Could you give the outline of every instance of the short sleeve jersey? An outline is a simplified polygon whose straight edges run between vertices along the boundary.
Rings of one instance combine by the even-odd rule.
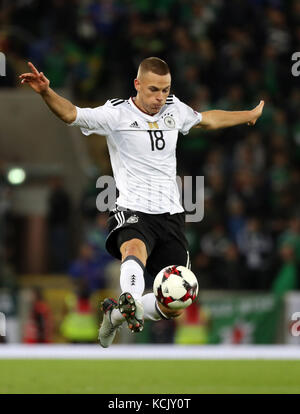
[[[176,177],[176,146],[179,132],[185,135],[195,125],[201,122],[202,118],[201,113],[195,111],[173,95],[169,95],[165,104],[158,113],[152,116],[139,109],[132,98],[127,100],[117,99],[111,99],[102,106],[94,108],[77,108],[77,118],[70,126],[79,126],[84,135],[97,134],[106,136],[112,168],[119,195],[117,205],[125,208],[150,214],[175,213],[183,212],[184,210],[180,202],[180,195]]]

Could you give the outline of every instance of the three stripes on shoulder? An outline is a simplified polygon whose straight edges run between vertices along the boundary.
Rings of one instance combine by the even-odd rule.
[[[113,106],[116,106],[123,103],[124,101],[125,103],[125,100],[120,98],[115,98],[110,100],[109,100]],[[174,103],[173,100],[174,95],[169,95],[166,100],[166,104],[169,105],[173,103]]]
[[[169,105],[175,103],[173,101],[174,95],[169,95],[166,100],[166,104]]]
[[[115,99],[111,99],[110,101],[113,106],[116,106],[126,101],[124,99],[116,98]]]

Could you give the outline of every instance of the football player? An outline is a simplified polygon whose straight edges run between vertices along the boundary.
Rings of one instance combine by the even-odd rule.
[[[190,267],[188,244],[184,233],[185,213],[180,201],[179,192],[176,180],[176,146],[179,132],[185,135],[193,128],[214,129],[224,128],[242,124],[254,125],[262,113],[264,104],[262,100],[253,110],[235,111],[212,110],[199,113],[171,94],[171,75],[167,63],[156,57],[145,58],[140,64],[134,84],[136,91],[136,96],[126,99],[116,98],[108,100],[104,105],[94,108],[79,108],[50,88],[48,79],[29,62],[30,72],[20,75],[21,84],[27,84],[40,95],[52,111],[62,120],[69,125],[79,127],[84,135],[97,134],[106,136],[114,176],[119,195],[110,213],[108,222],[109,232],[106,243],[106,248],[110,254],[121,260],[120,273],[121,294],[118,301],[111,298],[105,299],[103,303],[103,319],[99,332],[99,342],[104,347],[110,346],[114,339],[117,329],[126,321],[131,331],[138,332],[143,329],[144,319],[156,320],[173,318],[179,315],[182,311],[168,308],[159,303],[153,293],[143,294],[145,286],[144,277],[145,270],[154,277],[162,268],[172,264]]]

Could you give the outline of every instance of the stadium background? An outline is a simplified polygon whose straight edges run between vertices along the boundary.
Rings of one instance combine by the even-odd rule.
[[[300,220],[299,198],[300,172],[300,99],[299,78],[291,76],[292,54],[300,49],[300,1],[260,0],[204,1],[180,0],[18,1],[12,2],[1,0],[0,5],[0,51],[6,55],[6,76],[0,77],[0,165],[1,171],[0,194],[0,311],[6,315],[7,335],[0,339],[8,343],[95,342],[100,318],[99,303],[105,296],[118,294],[119,263],[111,259],[104,250],[106,215],[96,210],[95,200],[100,191],[96,186],[97,177],[111,174],[105,138],[97,136],[83,137],[77,129],[69,128],[56,119],[36,93],[19,84],[18,75],[28,70],[26,62],[31,60],[50,80],[53,88],[79,106],[97,106],[114,97],[126,98],[134,94],[133,83],[139,61],[148,56],[159,56],[169,63],[173,77],[172,92],[199,112],[212,109],[236,110],[250,109],[264,98],[265,112],[254,128],[242,126],[214,132],[193,131],[186,137],[178,137],[178,175],[205,176],[205,209],[203,222],[188,223],[186,231],[190,244],[193,271],[198,277],[201,291],[199,301],[179,321],[147,323],[142,335],[134,336],[122,330],[117,343],[137,342],[191,344],[224,343],[244,344],[299,343],[299,338],[290,335],[291,314],[299,310]],[[17,184],[21,174],[17,167],[26,172],[26,180]],[[147,279],[146,287],[151,290],[151,280]]]

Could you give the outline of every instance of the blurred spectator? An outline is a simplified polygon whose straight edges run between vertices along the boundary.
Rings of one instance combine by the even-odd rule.
[[[19,342],[18,310],[19,310],[18,296],[19,290],[18,279],[12,261],[12,250],[6,245],[1,246],[0,263],[0,312],[4,313],[6,318],[7,330],[5,337],[0,336],[0,342]]]
[[[192,267],[192,271],[197,275],[199,281],[199,285],[203,290],[208,289],[214,289],[216,288],[216,284],[214,282],[214,277],[212,276],[211,261],[209,257],[207,255],[200,251],[198,251],[193,257]]]
[[[196,256],[194,272],[200,264],[200,269],[198,268],[200,281],[202,280],[203,274],[207,272],[207,276],[205,282],[207,288],[218,288],[220,282],[218,272],[218,270],[223,263],[223,259],[227,248],[230,243],[230,241],[226,233],[225,228],[222,222],[216,222],[213,226],[211,230],[203,236],[200,240],[200,250]]]
[[[245,208],[243,202],[238,198],[234,196],[228,199],[227,206],[228,204],[227,211],[228,211],[227,216],[227,226],[230,238],[236,243],[238,234],[242,232],[246,224]]]
[[[226,173],[226,160],[224,152],[225,151],[221,148],[214,148],[207,153],[206,160],[203,166],[203,171],[205,175],[205,176],[209,176],[213,174],[217,171],[218,171],[222,174]]]
[[[49,306],[45,300],[42,290],[39,288],[35,288],[32,293],[33,293],[33,297],[32,302],[29,318],[26,322],[24,328],[23,343],[51,343],[53,338],[53,321],[52,312]]]
[[[209,311],[205,307],[198,303],[194,302],[194,303],[184,310],[183,314],[178,318],[176,320],[177,327],[174,340],[176,344],[186,345],[197,344],[208,344],[209,340],[209,332],[210,318]]]
[[[224,174],[222,174],[217,169],[215,172],[208,176],[207,180],[206,181],[208,185],[208,187],[211,192],[211,196],[213,199],[216,205],[221,206],[219,205],[224,205],[226,200],[226,185]]]
[[[223,223],[219,222],[214,225],[211,231],[203,236],[200,242],[201,249],[207,256],[218,259],[222,257],[229,243],[229,240],[226,233]]]
[[[290,43],[290,34],[289,34],[285,15],[281,9],[274,7],[268,7],[266,10],[266,14],[267,20],[266,18],[267,34],[267,43],[273,46],[276,51],[279,55],[285,53],[289,49]]]
[[[88,9],[90,20],[94,26],[97,32],[103,36],[108,38],[112,36],[114,32],[116,24],[121,13],[122,9],[116,0],[95,0],[90,2]]]
[[[44,59],[45,72],[50,80],[51,78],[51,88],[62,88],[65,84],[67,80],[67,62],[65,58],[64,51],[64,39],[57,40],[55,39],[53,43],[50,47]]]
[[[199,237],[206,233],[210,231],[215,224],[216,222],[220,222],[223,221],[224,214],[224,210],[220,211],[220,206],[216,205],[216,204],[212,196],[212,192],[209,188],[205,188],[204,193],[204,217],[202,221],[197,225],[197,229],[199,233]]]
[[[298,192],[293,191],[287,188],[277,192],[277,196],[276,201],[272,207],[272,215],[271,226],[273,237],[276,239],[286,230],[287,224],[291,216],[291,212],[293,211],[297,204],[295,202],[296,196]]]
[[[99,189],[97,188],[95,184],[97,180],[101,175],[101,171],[96,167],[92,167],[89,173],[89,180],[87,185],[84,190],[80,203],[80,212],[87,226],[91,225],[93,223],[99,212],[96,205],[96,199],[99,193]]]
[[[209,27],[216,19],[216,11],[213,4],[208,4],[212,2],[193,2],[191,8],[192,10],[190,22],[189,29],[190,34],[195,38],[201,38],[206,35]]]
[[[105,249],[105,242],[108,235],[108,229],[107,225],[108,215],[107,213],[98,213],[95,219],[91,225],[87,226],[85,238],[87,243],[95,249],[95,255],[106,255],[108,254]]]
[[[286,292],[290,290],[294,290],[299,288],[299,278],[297,262],[295,256],[294,247],[287,243],[282,245],[279,252],[281,260],[281,265],[277,274],[272,284],[272,292],[282,297]]]
[[[81,286],[84,284],[90,294],[96,290],[101,289],[106,287],[105,274],[105,267],[106,261],[102,262],[102,258],[97,256],[93,247],[86,243],[80,246],[78,258],[73,261],[70,266],[68,272],[76,286]]]
[[[84,238],[86,242],[86,244],[93,248],[93,256],[100,269],[101,276],[102,282],[102,286],[106,286],[107,283],[106,278],[106,269],[109,264],[115,259],[106,251],[105,245],[106,239],[108,235],[108,229],[107,225],[108,215],[107,213],[98,213],[95,219],[90,225],[86,225],[85,233],[86,233]]]
[[[243,168],[234,172],[232,186],[230,190],[237,197],[241,199],[245,207],[245,211],[247,216],[255,215],[259,216],[264,217],[268,216],[269,205],[267,197],[268,192],[263,178],[252,171],[248,169]]]
[[[270,233],[262,225],[261,220],[257,217],[252,217],[247,220],[246,227],[237,234],[237,242],[238,248],[245,260],[246,268],[244,286],[249,289],[265,289],[269,288],[269,280],[272,261],[272,254],[273,242]]]
[[[300,265],[300,216],[296,215],[290,219],[288,229],[281,234],[278,239],[279,247],[280,248],[285,245],[289,245],[293,250],[293,257],[298,266]]]
[[[222,259],[218,261],[215,265],[212,270],[212,275],[214,279],[215,286],[219,289],[236,290],[242,290],[245,286],[245,282],[243,279],[245,268],[243,264],[242,260],[236,245],[232,244],[228,244],[224,252]]]
[[[232,166],[233,170],[238,170],[244,168],[249,170],[256,174],[262,173],[265,166],[265,150],[261,142],[262,138],[259,132],[254,132],[247,135],[245,140],[243,140],[237,143],[234,149],[234,153],[232,162]]]
[[[289,182],[290,174],[288,166],[288,155],[283,152],[276,152],[272,154],[272,162],[270,170],[270,177],[271,185],[275,198],[277,192],[281,190],[287,186]]]
[[[70,197],[64,187],[62,178],[58,177],[54,177],[50,182],[50,188],[48,218],[48,222],[50,246],[50,271],[57,273],[66,271],[68,266],[70,250],[69,231],[69,223],[71,211],[71,204]]]
[[[68,342],[75,343],[94,343],[97,339],[99,328],[95,310],[93,309],[90,298],[90,293],[84,283],[78,285],[77,292],[68,294],[65,301],[65,315],[61,324],[60,329],[63,336]]]

